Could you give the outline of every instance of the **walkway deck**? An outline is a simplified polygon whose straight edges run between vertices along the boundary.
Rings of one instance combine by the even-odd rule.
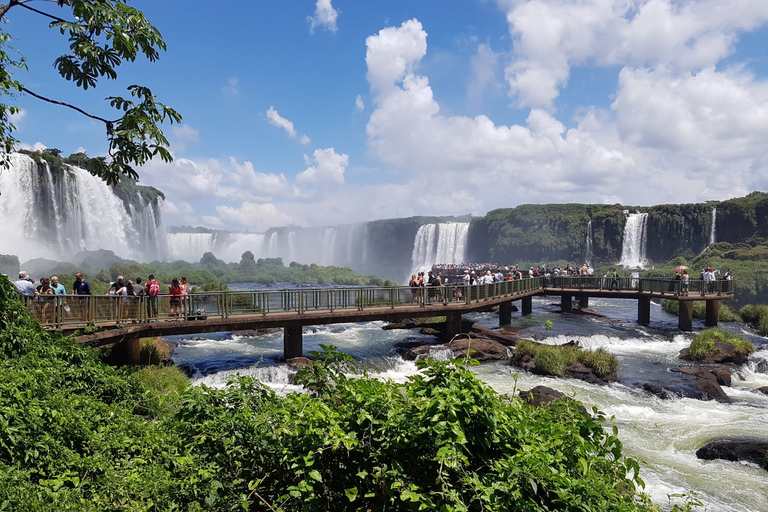
[[[448,333],[460,329],[462,314],[498,306],[501,326],[511,322],[512,301],[522,300],[522,314],[531,314],[531,298],[535,295],[560,296],[563,312],[570,312],[574,298],[586,308],[589,296],[638,300],[638,322],[650,323],[650,302],[652,298],[671,299],[680,302],[680,329],[692,330],[692,301],[707,301],[707,325],[716,325],[719,301],[733,297],[733,281],[692,281],[686,292],[679,281],[664,279],[644,279],[622,278],[614,282],[605,278],[576,276],[571,277],[533,278],[482,285],[450,285],[439,288],[413,289],[406,287],[372,287],[277,290],[263,290],[248,292],[204,292],[187,296],[184,317],[171,317],[168,296],[158,297],[156,313],[151,307],[152,300],[148,297],[83,296],[44,296],[27,299],[28,307],[37,320],[45,326],[76,335],[76,340],[96,346],[134,341],[146,337],[283,327],[285,331],[285,357],[301,356],[301,327],[308,325],[384,320],[389,321],[412,317],[446,316]]]

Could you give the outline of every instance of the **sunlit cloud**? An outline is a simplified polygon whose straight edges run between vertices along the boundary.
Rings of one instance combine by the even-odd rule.
[[[317,0],[314,16],[307,17],[310,24],[310,33],[314,33],[315,28],[319,27],[332,32],[336,32],[338,28],[337,25],[338,12],[332,6],[331,0]]]

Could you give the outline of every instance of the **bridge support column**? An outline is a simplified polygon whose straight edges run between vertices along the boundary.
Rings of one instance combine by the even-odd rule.
[[[532,296],[526,296],[521,299],[521,305],[522,315],[530,315],[532,312]]]
[[[692,331],[693,307],[693,301],[679,301],[679,310],[678,329],[682,331]]]
[[[572,312],[572,296],[568,295],[562,295],[561,298],[561,312],[568,313]]]
[[[111,359],[116,365],[124,365],[135,366],[141,364],[140,347],[140,338],[136,337],[132,337],[115,344],[112,350]]]
[[[500,326],[508,325],[511,323],[512,303],[511,301],[507,302],[503,302],[499,304],[499,309],[498,313]]]
[[[708,327],[714,327],[718,325],[718,317],[719,307],[720,301],[716,300],[706,300],[706,308],[705,325]]]
[[[285,327],[284,328],[284,358],[287,360],[297,357],[301,357],[303,354],[303,350],[302,325],[290,325]]]
[[[449,338],[452,338],[458,334],[460,334],[462,330],[462,317],[461,313],[451,313],[446,315],[446,328],[445,326],[446,333]]]
[[[579,306],[581,309],[585,309],[589,307],[589,297],[587,296],[581,296],[583,297],[579,297]]]
[[[649,297],[642,297],[638,299],[638,323],[645,325],[650,324],[651,298]]]

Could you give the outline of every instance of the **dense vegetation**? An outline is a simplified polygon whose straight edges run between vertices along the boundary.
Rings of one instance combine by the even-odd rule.
[[[733,346],[736,353],[745,356],[752,354],[755,350],[754,345],[748,340],[745,337],[721,328],[711,328],[703,331],[693,339],[689,348],[689,353],[691,358],[697,360],[704,359],[708,356],[715,353],[719,350],[715,345],[715,341],[719,340],[727,343]]]
[[[594,350],[586,350],[577,346],[565,345],[554,346],[542,344],[527,340],[518,340],[513,356],[513,361],[520,362],[527,357],[532,357],[536,371],[544,375],[563,376],[567,366],[577,363],[581,363],[588,368],[592,369],[596,376],[603,378],[616,372],[619,366],[618,359],[613,355],[608,353],[601,348]]]
[[[641,483],[637,461],[624,457],[615,427],[606,429],[602,412],[587,413],[565,403],[537,410],[512,397],[499,395],[479,381],[465,365],[452,362],[421,362],[421,373],[404,384],[345,376],[351,359],[325,346],[326,355],[296,376],[312,392],[279,396],[250,378],[239,377],[225,390],[188,386],[156,369],[120,370],[102,364],[90,349],[42,329],[30,320],[8,279],[0,278],[0,473],[0,509],[21,511],[190,510],[305,510],[448,510],[529,511],[560,510],[659,510],[634,490]]]

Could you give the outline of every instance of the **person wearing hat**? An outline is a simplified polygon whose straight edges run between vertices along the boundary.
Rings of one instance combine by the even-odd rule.
[[[23,270],[19,272],[18,279],[14,283],[20,296],[32,296],[37,294],[36,289],[34,285],[31,281],[27,272]]]

